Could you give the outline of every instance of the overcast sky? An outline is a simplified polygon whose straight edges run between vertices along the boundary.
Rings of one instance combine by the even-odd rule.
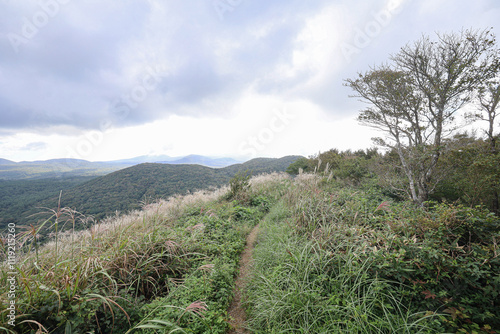
[[[0,0],[0,157],[16,161],[58,158],[75,158],[97,161],[120,159],[149,154],[183,155],[194,154],[248,158],[259,156],[278,157],[291,154],[309,155],[332,148],[347,149],[369,148],[374,134],[354,120],[362,105],[350,97],[351,90],[343,85],[343,80],[384,62],[407,43],[419,39],[423,34],[490,28],[499,36],[500,0],[187,0]]]

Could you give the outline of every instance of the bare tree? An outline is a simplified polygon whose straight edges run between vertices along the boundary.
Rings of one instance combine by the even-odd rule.
[[[425,142],[427,137],[425,119],[421,114],[422,97],[415,93],[414,84],[411,77],[404,72],[392,70],[388,67],[381,67],[364,74],[360,74],[356,80],[346,80],[348,86],[352,88],[362,100],[369,103],[371,106],[361,112],[357,119],[363,124],[376,129],[386,135],[382,137],[374,138],[375,143],[381,146],[395,150],[399,156],[400,164],[399,168],[403,171],[409,182],[409,194],[412,199],[418,198],[417,180],[418,176],[414,167],[415,156],[418,152],[414,149],[422,146]]]
[[[415,43],[407,45],[391,58],[393,64],[376,67],[354,80],[346,79],[346,85],[352,88],[362,100],[370,104],[369,108],[362,111],[358,119],[364,124],[376,128],[385,134],[385,138],[375,139],[378,144],[395,149],[398,153],[403,171],[408,179],[410,197],[415,203],[420,204],[427,200],[439,180],[434,174],[439,158],[444,149],[444,139],[453,134],[458,128],[456,120],[457,113],[472,99],[482,83],[494,76],[498,69],[498,50],[495,46],[495,38],[489,30],[477,31],[465,30],[459,33],[438,34],[436,40],[431,40],[429,36],[424,36]]]
[[[486,131],[486,135],[490,144],[490,149],[493,154],[497,154],[499,152],[497,147],[496,142],[498,135],[495,131],[495,123],[497,120],[498,113],[498,109],[500,106],[500,79],[496,79],[489,82],[479,89],[478,96],[479,104],[479,109],[483,113],[474,114],[475,118],[488,122],[488,127]]]

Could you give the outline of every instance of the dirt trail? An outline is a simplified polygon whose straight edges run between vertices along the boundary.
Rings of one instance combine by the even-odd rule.
[[[230,323],[233,329],[227,332],[230,334],[243,334],[249,332],[244,328],[246,317],[245,312],[242,306],[242,293],[245,286],[246,280],[249,274],[249,267],[252,260],[252,253],[258,233],[258,226],[255,226],[247,237],[246,240],[246,246],[241,257],[239,274],[235,282],[234,298],[228,310],[228,314],[232,319]]]

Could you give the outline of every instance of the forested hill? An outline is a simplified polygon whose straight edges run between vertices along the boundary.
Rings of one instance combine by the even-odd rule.
[[[276,171],[285,171],[288,166],[299,158],[299,156],[288,156],[281,158],[257,158],[241,164],[237,164],[222,168],[213,168],[197,165],[178,165],[155,163],[144,163],[117,171],[74,186],[62,192],[61,206],[74,209],[86,215],[92,215],[99,219],[118,211],[123,212],[140,208],[141,202],[154,200],[158,198],[164,198],[176,194],[181,194],[211,187],[221,186],[229,182],[232,177],[239,172],[249,171],[254,175]],[[52,208],[57,207],[59,191],[53,191],[51,194],[17,215],[16,222],[21,225],[32,223],[36,217],[27,218],[32,214],[42,211],[39,207]],[[2,221],[0,224],[4,225],[8,221]]]
[[[116,211],[126,211],[139,208],[141,201],[150,201],[155,199],[202,189],[223,184],[228,181],[229,173],[221,173],[221,170],[198,165],[175,165],[155,163],[143,163],[91,180],[72,189],[63,194],[61,205],[74,208],[83,213],[94,215],[101,218]]]

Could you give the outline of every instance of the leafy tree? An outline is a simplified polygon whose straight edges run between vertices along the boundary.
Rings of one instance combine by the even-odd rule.
[[[459,33],[438,34],[435,41],[426,36],[412,44],[405,45],[396,55],[391,57],[392,63],[376,67],[354,79],[346,79],[346,85],[352,88],[362,101],[367,102],[370,106],[361,112],[358,119],[361,123],[381,131],[385,137],[375,139],[376,144],[393,150],[398,153],[400,169],[407,179],[409,197],[416,203],[422,205],[434,190],[440,179],[435,173],[440,156],[445,149],[445,140],[459,129],[456,119],[459,111],[472,100],[482,83],[495,76],[499,69],[498,52],[494,35],[488,30],[478,31],[464,30]]]
[[[303,171],[308,171],[309,163],[308,165],[309,160],[307,158],[303,157],[301,158],[300,158],[296,161],[290,164],[286,170],[287,173],[293,175],[298,175],[301,169]]]
[[[455,201],[459,200],[464,203],[471,206],[482,205],[488,206],[490,210],[498,212],[498,194],[500,190],[500,154],[492,154],[489,139],[476,138],[468,134],[459,134],[446,141],[447,150],[442,155],[436,169],[438,173],[442,173],[444,176],[443,180],[437,185],[435,193],[431,195],[431,199]]]

